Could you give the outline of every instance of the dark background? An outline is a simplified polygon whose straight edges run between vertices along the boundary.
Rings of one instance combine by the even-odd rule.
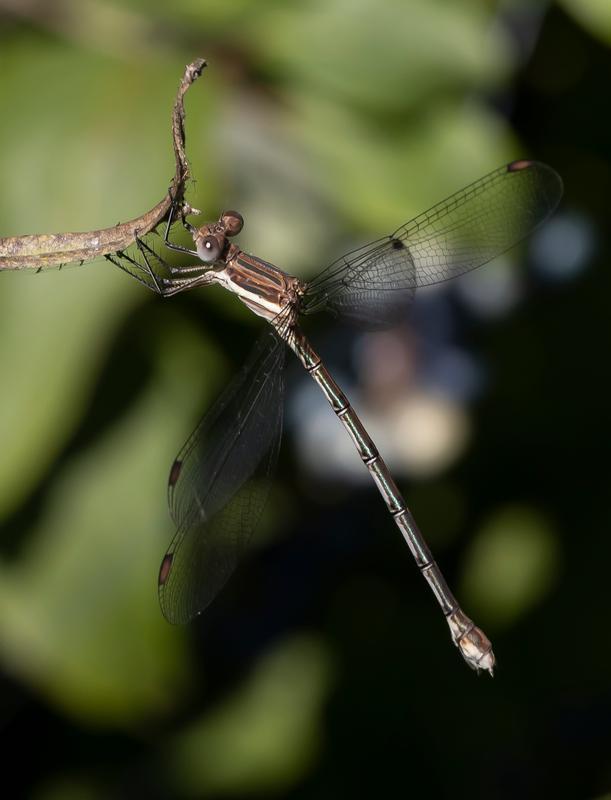
[[[608,349],[609,258],[611,7],[589,0],[542,3],[311,1],[132,3],[0,3],[0,232],[4,235],[101,227],[139,215],[160,199],[173,172],[168,119],[183,64],[202,54],[211,65],[187,96],[187,148],[195,178],[188,199],[213,219],[223,207],[240,208],[246,219],[241,245],[304,278],[353,245],[380,235],[512,157],[533,157],[554,165],[565,181],[565,196],[556,217],[522,248],[441,291],[422,292],[407,323],[392,333],[364,335],[318,318],[307,328],[391,463],[407,499],[458,599],[493,640],[499,668],[493,680],[470,673],[452,646],[442,618],[355,453],[345,451],[341,428],[294,365],[289,370],[284,443],[274,489],[252,554],[202,619],[188,629],[171,629],[160,616],[154,589],[159,561],[173,533],[165,504],[166,471],[187,433],[245,357],[262,324],[219,290],[198,290],[163,302],[104,262],[35,275],[19,273],[0,275],[0,714],[4,785],[14,798],[344,797],[599,798],[611,796],[610,507]]]

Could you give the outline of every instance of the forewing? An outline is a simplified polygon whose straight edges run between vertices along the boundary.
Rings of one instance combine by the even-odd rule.
[[[197,427],[181,451],[172,468],[169,489],[170,510],[178,529],[161,565],[159,577],[159,597],[164,616],[172,623],[184,623],[203,611],[221,589],[233,571],[258,522],[269,492],[270,476],[277,458],[282,430],[285,344],[269,329],[258,342],[247,363]]]
[[[562,182],[556,172],[546,165],[531,161],[519,161],[500,168],[461,190],[399,228],[391,235],[358,249],[335,261],[308,285],[302,304],[302,313],[310,313],[327,308],[348,320],[367,328],[382,328],[394,324],[405,311],[418,287],[435,284],[468,272],[488,262],[522,240],[547,218],[556,207],[562,194]]]

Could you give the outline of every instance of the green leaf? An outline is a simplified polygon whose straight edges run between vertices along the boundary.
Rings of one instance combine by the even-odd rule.
[[[90,55],[85,59],[81,51],[54,45],[51,41],[25,36],[8,45],[0,55],[3,79],[0,83],[0,103],[14,112],[5,116],[0,131],[0,168],[4,186],[0,198],[0,235],[98,229],[131,219],[147,211],[165,195],[174,170],[171,130],[172,110],[179,79],[186,63],[179,57],[172,62],[141,60],[128,64]],[[187,146],[195,175],[207,177],[199,188],[206,200],[214,186],[214,159],[205,134],[215,116],[215,89],[221,76],[208,70],[186,96]],[[202,153],[208,155],[208,170],[201,165]]]
[[[294,98],[295,116],[291,123],[293,135],[301,140],[310,152],[310,158],[320,164],[320,173],[330,205],[347,216],[357,228],[373,236],[387,233],[441,199],[508,160],[511,152],[510,137],[503,121],[482,106],[451,102],[437,104],[426,109],[406,126],[392,131],[354,115],[344,107],[329,103],[309,93]]]
[[[483,526],[473,543],[464,564],[463,579],[465,606],[477,613],[477,619],[487,619],[498,627],[506,627],[511,625],[543,599],[551,589],[558,576],[560,561],[560,556],[553,529],[547,519],[530,507],[513,506],[501,509]]]
[[[199,797],[204,793],[239,795],[266,795],[289,787],[306,774],[321,746],[321,712],[331,684],[331,665],[329,655],[319,640],[306,637],[296,637],[284,642],[261,660],[250,677],[226,701],[176,737],[170,751],[171,770],[180,795]]]
[[[69,714],[105,723],[121,724],[169,709],[179,698],[185,670],[183,631],[169,626],[161,616],[156,595],[156,578],[161,558],[174,532],[166,507],[167,471],[192,422],[204,378],[215,365],[210,351],[195,335],[174,325],[165,333],[159,351],[159,375],[139,404],[98,443],[68,464],[55,483],[38,526],[29,533],[27,545],[17,560],[0,565],[0,656],[6,669],[39,689],[52,703],[62,706]]]
[[[589,33],[598,38],[608,45],[611,44],[611,3],[607,0],[558,0],[564,9],[578,21]]]
[[[490,29],[491,15],[481,5],[465,2],[448,3],[437,0],[388,0],[382,10],[376,0],[314,0],[307,3],[292,3],[276,9],[272,25],[263,14],[258,30],[251,31],[254,45],[260,43],[259,58],[278,74],[331,98],[397,114],[443,90],[493,86],[506,76],[512,61],[508,40],[503,37],[500,28]]]
[[[0,366],[5,377],[0,400],[0,518],[20,504],[45,473],[68,437],[74,430],[93,389],[101,363],[108,351],[115,331],[129,312],[143,298],[136,285],[107,264],[96,265],[37,275],[18,273],[0,274],[0,317],[2,321],[2,335],[0,339]]]

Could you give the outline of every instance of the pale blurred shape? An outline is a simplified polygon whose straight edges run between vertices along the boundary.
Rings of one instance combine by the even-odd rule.
[[[359,415],[391,470],[400,475],[429,477],[443,471],[462,454],[469,438],[468,418],[462,408],[440,395],[420,390],[399,396],[382,408],[364,408]],[[311,472],[334,479],[357,483],[365,483],[370,480],[368,471],[363,465],[349,437],[325,401],[315,403],[306,411],[306,403],[299,404],[303,410],[301,422],[297,429],[298,444],[301,457]],[[358,407],[358,393],[347,394]]]
[[[416,376],[417,364],[416,354],[412,338],[405,330],[395,328],[387,331],[371,332],[356,339],[353,349],[354,359],[361,382],[366,388],[367,394],[375,393],[375,399],[393,394],[412,383]]]
[[[361,461],[349,437],[323,398],[313,398],[314,392],[308,391],[309,387],[303,387],[303,400],[297,399],[297,408],[302,409],[296,428],[297,445],[301,460],[311,474],[334,480],[360,484],[366,483],[369,479],[368,473]],[[366,415],[366,427],[370,428],[370,417]],[[309,396],[312,400],[311,404],[304,401]],[[317,392],[317,387],[311,387]]]
[[[423,373],[422,380],[423,385],[458,403],[463,403],[473,400],[479,393],[485,380],[482,369],[475,359],[469,352],[453,346],[442,346],[435,349],[422,366]]]
[[[468,419],[462,408],[441,395],[420,390],[411,394],[404,403],[399,403],[385,415],[385,420],[392,432],[392,439],[388,441],[390,457],[400,471],[415,477],[429,477],[440,473],[456,460],[463,452],[468,441],[470,432]]]
[[[360,380],[365,387],[366,396],[377,403],[407,390],[418,384],[428,391],[439,394],[456,402],[463,403],[473,399],[480,391],[484,378],[481,367],[470,353],[451,343],[456,335],[447,304],[439,301],[443,292],[433,290],[425,292],[424,302],[420,302],[423,293],[418,296],[408,330],[403,327],[364,335],[357,340],[354,347],[355,359]]]
[[[227,97],[224,112],[219,118],[215,139],[215,149],[228,182],[226,203],[235,205],[238,201],[245,223],[239,246],[295,275],[305,268],[321,270],[329,256],[319,258],[317,254],[323,253],[331,227],[327,209],[321,202],[317,187],[317,175],[290,133],[274,116],[275,109],[262,99],[241,93]]]
[[[171,768],[180,796],[200,797],[204,793],[239,795],[263,795],[290,787],[307,774],[322,746],[322,710],[332,682],[331,659],[321,641],[312,637],[298,636],[282,642],[275,650],[262,658],[246,681],[226,700],[176,738],[170,749]]]
[[[419,348],[414,338],[401,329],[366,334],[358,339],[355,354],[360,378],[358,391],[343,381],[341,375],[335,376],[353,405],[389,467],[398,474],[426,477],[440,473],[461,455],[469,438],[468,419],[464,410],[451,396],[449,392],[441,390],[431,379],[426,387],[419,376]],[[367,483],[370,476],[360,460],[351,440],[316,388],[304,383],[295,399],[298,442],[302,458],[313,473],[354,483]]]
[[[595,235],[591,223],[583,216],[568,213],[555,216],[538,232],[532,242],[531,255],[535,271],[547,280],[559,282],[572,279],[584,271],[595,249]]]
[[[521,280],[512,263],[508,258],[501,256],[489,265],[466,274],[456,280],[456,286],[462,300],[473,312],[484,318],[497,318],[505,315],[512,311],[521,300],[524,292]]]
[[[509,627],[527,613],[549,593],[558,575],[560,564],[560,553],[553,529],[546,517],[531,507],[515,505],[499,509],[484,525],[473,542],[465,560],[462,584],[466,605],[498,627]]]

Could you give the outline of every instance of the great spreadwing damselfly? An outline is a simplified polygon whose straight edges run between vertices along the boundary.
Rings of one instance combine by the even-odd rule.
[[[198,262],[188,267],[172,267],[141,240],[137,240],[143,260],[108,257],[162,296],[218,283],[269,323],[244,367],[196,427],[171,466],[168,491],[169,509],[177,530],[160,568],[158,583],[162,612],[171,623],[186,623],[204,610],[226,583],[250,539],[264,507],[280,443],[283,415],[284,369],[287,350],[291,349],[321,390],[352,441],[447,620],[453,641],[471,668],[493,673],[495,659],[490,641],[461,608],[447,584],[377,448],[346,397],[299,326],[300,318],[325,309],[367,330],[388,328],[404,317],[416,290],[464,274],[492,260],[528,235],[553,212],[562,194],[562,180],[549,166],[524,159],[499,168],[447,198],[389,234],[338,259],[307,283],[240,249],[232,240],[241,230],[244,222],[239,212],[225,211],[217,221],[196,228],[185,219],[191,209],[175,202],[168,219],[164,240],[167,247],[192,255]],[[193,238],[194,250],[169,242],[170,226],[178,217]]]

